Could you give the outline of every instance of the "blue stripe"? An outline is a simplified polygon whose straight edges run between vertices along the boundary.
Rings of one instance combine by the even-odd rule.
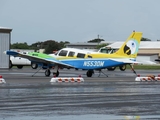
[[[75,67],[75,68],[84,69],[101,69],[109,67],[117,66],[125,64],[122,62],[118,62],[113,60],[107,59],[102,59],[104,60],[100,59],[91,59],[83,60],[85,59],[81,60],[80,59],[78,60],[74,61],[76,60],[69,60],[71,61],[67,60],[65,60],[67,61],[63,60],[64,63],[69,64]]]

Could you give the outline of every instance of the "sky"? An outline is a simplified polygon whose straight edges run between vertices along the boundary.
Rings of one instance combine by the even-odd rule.
[[[160,0],[0,0],[0,27],[6,27],[12,29],[11,36],[11,43],[22,43],[26,42],[30,45],[37,42],[42,42],[48,40],[54,40],[58,42],[63,41],[69,41],[70,43],[85,42],[97,38],[98,36],[106,41],[125,41],[130,34],[134,30],[139,32],[143,32],[143,37],[150,39],[153,41],[160,39]]]

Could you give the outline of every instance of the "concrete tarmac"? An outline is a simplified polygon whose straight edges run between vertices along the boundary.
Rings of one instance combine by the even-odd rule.
[[[160,89],[159,91],[160,82],[136,82],[135,79],[136,75],[130,70],[123,71],[115,70],[117,71],[112,71],[102,70],[105,74],[101,74],[99,78],[99,72],[95,70],[95,74],[90,78],[86,77],[86,71],[80,70],[77,71],[73,69],[69,70],[68,69],[60,70],[60,77],[76,77],[80,75],[84,78],[84,83],[50,83],[50,81],[53,76],[45,77],[44,70],[41,70],[32,77],[32,75],[37,71],[30,68],[25,68],[20,70],[15,68],[8,70],[0,70],[0,73],[6,81],[6,84],[0,84],[0,118],[7,120],[18,120],[16,119],[26,120],[30,119],[37,120],[49,120],[53,119],[64,120],[64,119],[77,120],[85,119],[89,120],[120,119],[124,120],[130,118],[135,119],[160,119]],[[148,71],[144,70],[137,70],[136,72],[142,76],[147,76],[148,74],[152,74],[158,77],[159,71],[157,70]],[[106,78],[106,73],[108,76]]]

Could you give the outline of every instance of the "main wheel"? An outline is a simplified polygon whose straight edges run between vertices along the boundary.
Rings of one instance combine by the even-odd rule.
[[[88,70],[86,74],[88,78],[89,77],[92,77],[92,74],[95,72],[92,70]]]
[[[59,71],[57,69],[57,72],[53,72],[53,76],[54,74],[57,78],[59,75]]]
[[[126,69],[126,65],[122,65],[120,67],[119,65],[119,69],[122,71],[125,71]]]
[[[45,72],[45,74],[47,77],[50,76],[50,72],[51,73],[49,69],[48,68]]]
[[[37,69],[38,65],[38,64],[31,62],[31,65],[32,69]]]

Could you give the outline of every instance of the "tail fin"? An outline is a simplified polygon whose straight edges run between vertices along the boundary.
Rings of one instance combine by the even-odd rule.
[[[129,37],[120,48],[117,52],[114,53],[114,54],[127,57],[136,58],[137,56],[138,51],[140,43],[142,36],[142,32],[135,32],[133,31],[131,35]]]

